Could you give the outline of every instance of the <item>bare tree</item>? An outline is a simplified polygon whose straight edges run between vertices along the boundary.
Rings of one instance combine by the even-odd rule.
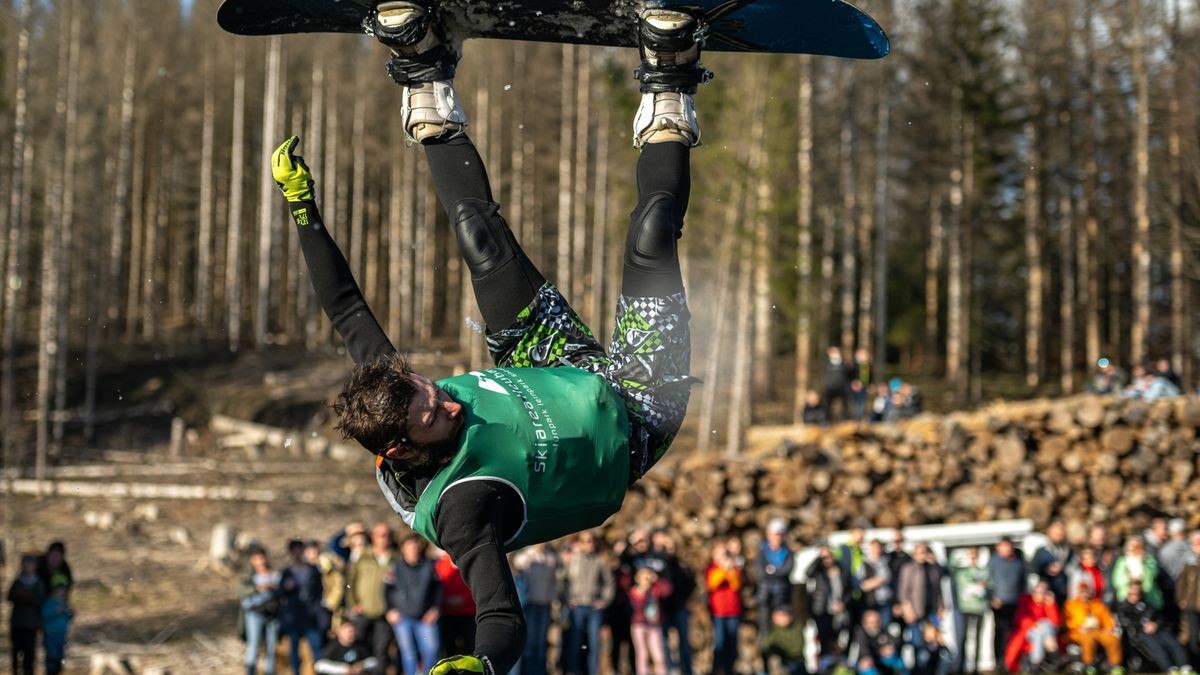
[[[755,209],[748,211],[753,225],[754,240],[753,251],[754,268],[753,275],[753,296],[752,395],[755,400],[769,399],[774,346],[771,293],[772,258],[774,253],[773,228],[769,215],[773,208],[773,187],[770,175],[768,151],[765,146],[767,108],[766,103],[752,121],[750,135],[749,171],[755,183],[754,198]],[[764,60],[755,70],[753,82],[756,88],[766,88],[768,62]]]
[[[569,227],[572,231],[572,248],[571,297],[576,302],[582,302],[587,292],[587,277],[586,266],[588,261],[587,248],[589,240],[586,234],[589,172],[588,167],[590,121],[589,116],[590,111],[591,67],[590,56],[593,50],[577,48],[578,62],[576,66],[577,78],[574,84],[576,96],[574,108],[575,113],[574,160],[572,167],[573,194],[572,199],[573,213]]]
[[[1024,181],[1025,231],[1024,235],[1027,270],[1026,299],[1025,346],[1026,385],[1034,390],[1040,385],[1042,369],[1043,300],[1045,272],[1041,249],[1041,197],[1039,175],[1040,170],[1039,139],[1037,131],[1037,116],[1041,108],[1036,101],[1038,74],[1032,73],[1027,77],[1028,88],[1026,94],[1030,111],[1023,125],[1027,156]]]
[[[279,200],[271,173],[260,169],[258,258],[257,265],[257,296],[255,306],[255,344],[260,348],[267,344],[269,325],[271,266],[271,256],[274,244]],[[269,157],[278,139],[281,82],[282,40],[280,36],[271,36],[267,48],[261,159]]]
[[[237,350],[241,342],[242,309],[241,294],[241,262],[240,258],[242,241],[244,173],[245,119],[246,96],[245,56],[239,45],[235,52],[233,112],[228,225],[225,285],[226,289],[228,345],[231,350]]]
[[[846,354],[853,350],[855,338],[855,324],[857,263],[855,230],[857,203],[854,160],[853,95],[850,95],[844,115],[840,135],[840,181],[843,198],[839,219],[842,225],[841,270],[841,332],[839,343]]]
[[[62,195],[60,258],[57,262],[58,286],[55,380],[54,419],[51,450],[52,456],[61,457],[65,431],[64,418],[66,407],[69,344],[68,340],[71,315],[71,276],[75,245],[74,218],[76,191],[75,169],[78,155],[79,60],[82,13],[71,11],[69,15],[69,48],[64,129],[64,155],[62,171],[63,188]]]
[[[576,47],[571,44],[564,44],[561,49],[562,53],[561,104],[559,163],[559,171],[557,240],[557,266],[555,283],[562,289],[571,289],[571,225],[572,205],[573,155],[571,151],[573,111],[575,97],[576,65],[575,53]]]
[[[1151,285],[1150,272],[1151,255],[1150,248],[1149,180],[1150,166],[1150,82],[1145,60],[1145,31],[1142,0],[1130,0],[1129,6],[1132,16],[1132,32],[1131,55],[1133,82],[1135,93],[1133,167],[1134,171],[1133,192],[1133,211],[1135,223],[1132,251],[1133,282],[1132,286],[1133,314],[1130,335],[1130,361],[1136,364],[1145,361],[1147,354],[1147,332],[1151,321],[1150,292]]]
[[[813,238],[812,228],[813,192],[813,90],[811,58],[802,55],[799,61],[798,101],[797,116],[799,131],[797,191],[798,195],[797,218],[798,232],[797,267],[799,276],[797,291],[798,316],[796,346],[795,387],[793,406],[793,422],[802,422],[806,393],[810,388],[810,371],[813,354],[812,313],[816,309],[812,300]]]
[[[210,316],[211,298],[210,294],[213,251],[213,215],[215,119],[215,94],[213,82],[211,59],[206,51],[204,81],[204,98],[202,118],[199,212],[197,234],[198,254],[196,266],[196,299],[194,309],[198,326],[207,326]]]
[[[946,243],[946,236],[943,217],[943,191],[940,185],[933,189],[929,202],[929,236],[926,251],[925,290],[925,358],[936,364],[938,360],[940,331],[940,278],[943,255]]]
[[[15,397],[16,390],[15,357],[20,283],[23,257],[21,253],[23,235],[27,225],[24,206],[30,192],[27,178],[32,165],[33,144],[27,144],[26,131],[28,104],[29,61],[32,0],[21,0],[18,12],[19,28],[17,34],[12,154],[8,211],[8,219],[3,301],[3,363],[0,392],[3,402],[0,412],[0,427],[7,430],[2,439],[4,467],[11,467],[12,451],[16,442]]]
[[[947,278],[946,379],[959,391],[963,390],[959,383],[967,378],[967,368],[968,318],[965,305],[964,288],[966,277],[963,246],[964,214],[964,175],[968,157],[967,147],[961,90],[956,89],[951,128],[957,130],[955,147],[956,162],[950,174],[950,217],[947,232],[948,247]]]

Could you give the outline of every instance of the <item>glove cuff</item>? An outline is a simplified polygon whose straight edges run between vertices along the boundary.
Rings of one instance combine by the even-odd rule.
[[[289,201],[289,206],[293,220],[297,226],[302,228],[307,227],[311,224],[321,222],[321,218],[315,201],[311,198],[299,201]]]

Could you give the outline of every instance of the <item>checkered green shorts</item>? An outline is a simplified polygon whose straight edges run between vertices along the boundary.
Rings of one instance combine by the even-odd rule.
[[[592,372],[604,378],[624,400],[631,423],[631,482],[641,477],[661,458],[675,438],[683,421],[694,379],[689,376],[691,352],[689,313],[684,292],[662,297],[643,297],[619,296],[617,307],[617,324],[607,353],[556,287],[547,282],[510,327],[489,332],[487,342],[493,358],[498,367],[544,367],[568,365]]]

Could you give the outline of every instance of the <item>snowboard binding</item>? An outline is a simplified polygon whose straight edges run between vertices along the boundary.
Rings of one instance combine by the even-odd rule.
[[[642,100],[634,119],[634,145],[639,148],[648,143],[679,142],[692,147],[699,145],[700,133],[695,111],[693,96],[699,85],[709,81],[713,74],[700,64],[700,52],[707,34],[707,25],[701,20],[685,12],[669,9],[646,9],[640,14],[638,26],[639,50],[642,62],[634,74],[641,84]]]
[[[672,9],[646,9],[640,14],[638,24],[638,38],[641,63],[634,76],[641,82],[640,90],[644,93],[676,92],[694,95],[698,86],[709,81],[713,74],[700,64],[700,53],[708,34],[708,26],[700,19],[688,13]]]
[[[373,31],[377,39],[391,50],[392,55],[387,64],[387,70],[392,79],[403,87],[401,115],[406,135],[410,140],[420,143],[429,140],[451,138],[465,131],[467,123],[465,114],[458,102],[452,85],[460,53],[446,36],[441,24],[431,7],[411,0],[382,2],[376,8]]]
[[[373,23],[373,32],[376,38],[391,50],[392,56],[387,65],[388,74],[400,85],[453,80],[460,54],[457,48],[447,38],[433,9],[422,3],[409,0],[382,2],[376,8]]]

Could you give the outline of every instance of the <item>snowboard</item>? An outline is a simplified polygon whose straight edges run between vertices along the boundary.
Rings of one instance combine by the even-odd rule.
[[[711,51],[813,54],[860,59],[882,58],[891,50],[889,40],[877,21],[843,0],[653,0],[648,3],[632,0],[441,0],[437,3],[448,32],[461,39],[489,38],[636,48],[636,21],[639,10],[647,6],[684,9],[704,17],[710,31],[704,48]],[[220,26],[230,33],[253,36],[319,32],[371,34],[377,0],[225,0],[216,15]]]

